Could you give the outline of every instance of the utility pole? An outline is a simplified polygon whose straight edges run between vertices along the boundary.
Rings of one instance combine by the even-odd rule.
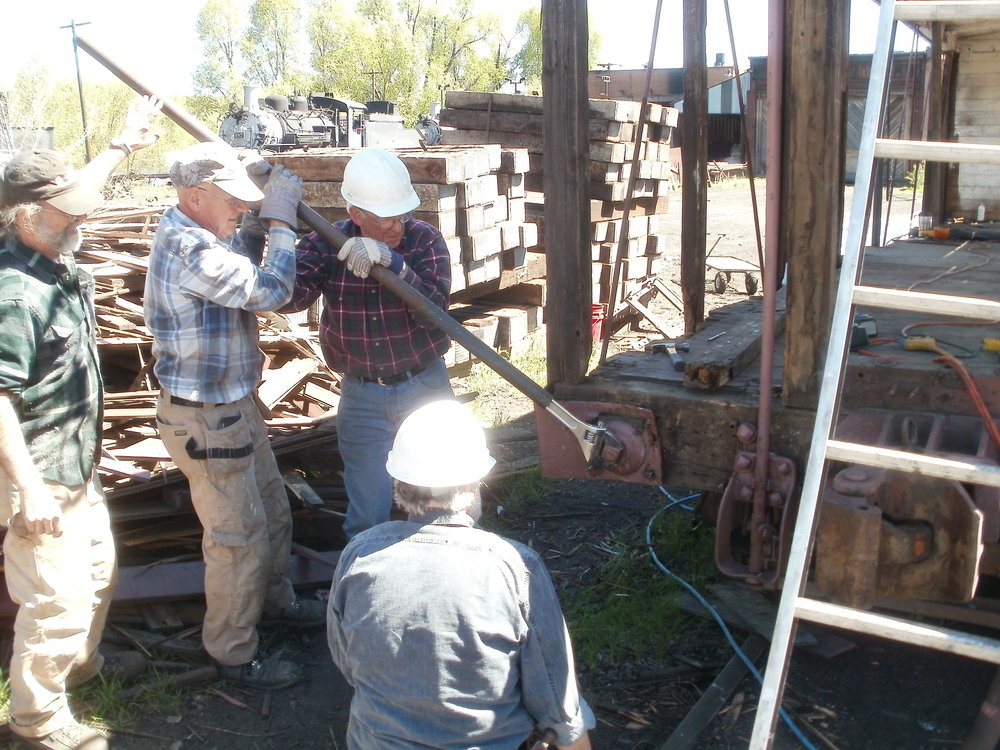
[[[83,88],[79,62],[76,29],[79,26],[87,25],[91,22],[85,22],[77,23],[72,19],[69,25],[60,27],[71,29],[73,46],[73,51],[76,70],[82,122],[86,162],[91,161],[92,156],[91,151]]]
[[[380,71],[370,70],[365,73],[371,76],[371,95],[372,101],[380,100],[376,87],[376,76],[381,74],[384,72]]]

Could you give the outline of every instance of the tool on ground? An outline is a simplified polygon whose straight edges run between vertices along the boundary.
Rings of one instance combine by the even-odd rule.
[[[687,342],[676,342],[667,340],[651,342],[646,348],[649,353],[665,353],[669,356],[673,369],[678,372],[683,372],[686,365],[686,359],[680,354],[681,350],[685,352],[690,350],[690,344]]]
[[[636,417],[636,407],[626,407],[627,416],[623,421],[616,416],[617,405],[600,404],[615,411],[595,413],[583,406],[590,416],[580,419],[563,405],[555,401],[552,394],[534,382],[488,345],[468,331],[445,311],[433,304],[422,292],[383,266],[375,264],[369,274],[402,299],[407,306],[441,330],[517,388],[570,432],[585,460],[589,476],[608,471],[608,478],[646,483],[659,481],[659,452],[654,417],[648,410]],[[134,90],[143,95],[155,95],[163,102],[162,111],[183,129],[198,140],[225,143],[220,137],[195,119],[178,104],[155,93],[152,88],[138,81],[84,37],[77,35],[77,44]],[[336,248],[340,248],[348,238],[312,208],[300,202],[297,211],[297,217]]]

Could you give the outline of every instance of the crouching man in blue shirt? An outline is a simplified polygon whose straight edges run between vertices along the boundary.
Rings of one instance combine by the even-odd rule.
[[[384,522],[355,536],[344,550],[333,580],[327,619],[329,645],[335,662],[355,689],[346,739],[350,750],[389,750],[432,747],[442,750],[513,750],[533,734],[553,737],[556,748],[591,750],[588,731],[594,716],[578,691],[571,644],[552,580],[537,554],[526,546],[478,528],[479,481],[495,464],[487,449],[484,432],[471,413],[455,400],[444,400],[421,406],[402,422],[387,461],[387,470],[394,480],[396,502],[409,512],[409,520]]]

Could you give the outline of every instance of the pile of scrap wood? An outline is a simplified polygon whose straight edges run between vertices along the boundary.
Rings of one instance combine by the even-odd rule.
[[[670,161],[672,131],[677,121],[677,109],[649,103],[641,135],[639,126],[640,102],[613,100],[589,100],[590,173],[593,279],[592,301],[606,304],[623,299],[642,288],[644,280],[657,275],[668,242],[661,219],[666,212],[675,169]],[[528,218],[539,224],[540,251],[544,251],[543,142],[542,97],[518,95],[448,91],[440,123],[456,129],[444,131],[443,142],[450,144],[486,143],[526,149],[529,155],[529,169],[523,182],[528,192]],[[619,290],[612,296],[612,266],[618,256],[620,242],[624,248]],[[638,148],[631,205],[627,222],[623,220],[627,187],[633,172],[633,156]]]
[[[541,327],[544,296],[531,281],[545,276],[545,256],[538,252],[538,225],[526,219],[525,174],[529,166],[527,150],[502,147],[496,144],[452,147],[434,146],[423,149],[393,149],[408,169],[413,187],[421,202],[413,216],[437,227],[443,234],[452,256],[452,300],[457,303],[452,313],[478,337],[495,348],[509,351],[520,346]],[[304,201],[331,222],[347,218],[347,205],[340,191],[344,169],[356,149],[330,148],[268,155],[268,160],[288,167],[305,181]],[[455,343],[445,358],[449,366],[470,360],[469,352]]]

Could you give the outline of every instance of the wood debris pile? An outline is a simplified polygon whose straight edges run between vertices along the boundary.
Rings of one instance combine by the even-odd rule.
[[[510,351],[523,343],[528,335],[541,328],[544,297],[536,285],[521,286],[545,276],[545,257],[539,250],[538,224],[526,219],[525,174],[529,167],[528,151],[494,144],[462,147],[435,146],[424,149],[393,149],[409,171],[412,185],[421,201],[413,216],[437,227],[444,236],[452,257],[452,301],[459,304],[452,313],[478,337],[494,348]],[[357,149],[333,148],[268,155],[268,161],[285,165],[306,182],[304,201],[331,222],[347,218],[347,205],[340,191],[344,168]],[[470,353],[455,342],[444,360],[449,366],[469,361]]]
[[[667,242],[663,220],[674,181],[674,168],[670,160],[671,140],[678,113],[675,108],[649,103],[641,139],[637,142],[640,102],[593,99],[589,101],[590,182],[593,277],[592,300],[607,305],[612,299],[621,300],[643,289],[645,281],[659,273]],[[528,217],[539,224],[539,249],[544,251],[544,219],[542,137],[543,117],[542,98],[535,96],[448,91],[440,122],[457,130],[444,132],[443,141],[449,144],[489,143],[528,150],[530,167],[523,178],[528,200]],[[635,165],[633,196],[628,222],[623,221],[624,201],[633,170],[632,157],[638,145],[639,159]],[[612,296],[613,267],[623,235],[625,249],[617,294]]]

